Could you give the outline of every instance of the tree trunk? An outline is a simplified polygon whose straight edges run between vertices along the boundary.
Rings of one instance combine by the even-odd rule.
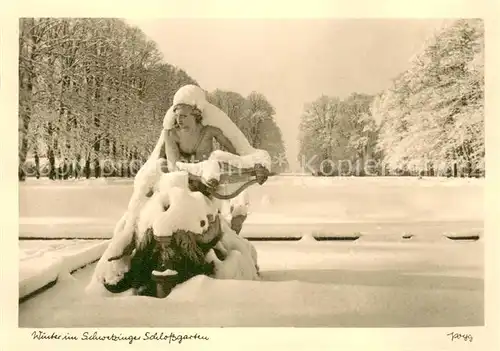
[[[431,177],[435,176],[435,173],[433,164],[432,163],[429,165],[428,176],[432,176]]]
[[[130,164],[128,162],[128,156],[127,158],[128,152],[128,147],[124,146],[122,146],[122,177],[129,177]]]
[[[54,152],[53,148],[49,144],[47,154],[49,162],[49,179],[54,180],[56,179],[55,158]]]
[[[74,177],[75,179],[79,179],[81,176],[82,171],[81,162],[81,155],[77,153],[74,168]]]
[[[128,177],[134,177],[135,175],[135,162],[131,162],[133,161],[133,152],[130,150],[128,153],[128,166],[127,164]]]
[[[101,176],[101,171],[99,155],[100,155],[100,144],[98,141],[94,146],[95,155],[94,164],[95,178],[100,178]]]
[[[110,153],[112,165],[112,171],[111,176],[114,177],[118,177],[117,162],[116,152],[117,154],[116,140],[112,140],[111,143],[111,148]]]
[[[101,151],[100,143],[101,144],[100,140],[97,139],[100,137],[96,137],[93,147],[95,157],[94,162],[95,179],[101,177],[100,161]],[[97,132],[98,130],[99,132],[101,123],[100,119],[100,115],[97,113],[94,118],[94,125],[96,129]]]
[[[67,158],[65,157],[62,164],[62,171],[61,175],[62,179],[66,180],[69,178],[70,170],[70,165]]]
[[[28,142],[28,135],[29,127],[31,119],[32,107],[33,102],[32,99],[32,92],[33,88],[32,79],[33,79],[32,75],[28,73],[25,81],[24,77],[20,77],[21,82],[21,89],[26,91],[27,100],[23,101],[19,97],[20,115],[20,123],[21,127],[20,134],[20,142],[19,155],[18,153],[19,160],[18,177],[19,181],[24,181],[26,177],[24,170],[24,165],[26,161],[26,158],[29,145]]]
[[[86,179],[89,179],[91,175],[90,160],[90,155],[87,155],[87,158],[85,160],[84,172]]]
[[[38,152],[39,151],[35,150],[34,158],[35,162],[35,175],[38,180],[40,177],[40,162]]]
[[[29,125],[31,118],[31,107],[25,107],[29,111],[21,112],[21,121],[20,146],[19,153],[18,158],[19,156],[18,180],[23,181],[27,178],[24,170],[24,166],[26,159],[28,148],[28,135]],[[28,104],[32,104],[29,101]]]
[[[68,179],[73,176],[74,171],[73,168],[73,162],[70,162],[69,159],[65,161],[67,161],[67,169],[66,178],[64,179]]]

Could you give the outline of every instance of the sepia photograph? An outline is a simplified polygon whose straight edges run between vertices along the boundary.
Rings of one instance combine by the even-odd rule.
[[[205,327],[304,328],[444,328],[483,327],[485,323],[485,23],[481,18],[246,18],[133,18],[83,17],[23,17],[18,19],[18,109],[19,265],[18,328],[36,328],[40,340],[50,333],[43,328],[201,328]],[[472,342],[472,334],[456,334],[463,342]]]

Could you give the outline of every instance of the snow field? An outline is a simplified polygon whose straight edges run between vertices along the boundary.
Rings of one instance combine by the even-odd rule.
[[[62,281],[47,291],[20,305],[20,327],[270,327],[439,327],[481,325],[483,321],[483,278],[482,245],[480,241],[460,244],[450,241],[435,243],[395,243],[311,242],[303,240],[295,242],[255,242],[261,268],[261,281],[215,279],[203,276],[196,277],[176,287],[167,298],[161,299],[127,296],[112,298],[102,298],[85,295],[84,289],[92,274],[94,265],[73,273],[74,279]]]

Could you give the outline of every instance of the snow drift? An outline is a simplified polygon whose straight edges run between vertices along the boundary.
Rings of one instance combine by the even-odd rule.
[[[57,242],[50,247],[42,249],[38,247],[34,249],[21,251],[21,255],[19,271],[19,298],[22,299],[53,282],[60,280],[75,270],[83,267],[92,262],[98,260],[105,250],[108,241],[90,242],[78,240],[64,240]]]

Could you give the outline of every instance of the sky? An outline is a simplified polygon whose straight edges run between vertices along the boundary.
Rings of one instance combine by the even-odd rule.
[[[323,95],[345,98],[353,92],[375,94],[390,87],[391,80],[408,68],[409,62],[423,47],[425,43],[447,21],[435,19],[265,19],[127,19],[130,24],[138,26],[148,37],[156,42],[166,62],[184,70],[208,92],[217,89],[233,91],[245,96],[254,90],[263,93],[276,110],[275,119],[282,132],[288,159],[293,168],[298,165],[297,156],[299,148],[298,129],[304,106]]]

